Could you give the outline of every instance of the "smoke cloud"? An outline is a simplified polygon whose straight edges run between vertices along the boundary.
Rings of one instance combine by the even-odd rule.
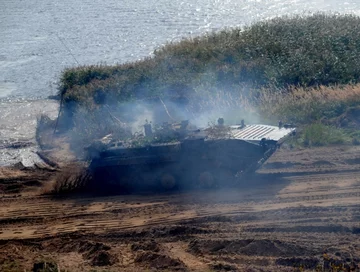
[[[83,156],[84,148],[89,145],[94,141],[109,135],[114,139],[122,140],[144,133],[144,124],[149,123],[153,125],[160,125],[165,122],[170,123],[180,122],[184,120],[188,120],[190,124],[199,128],[204,128],[216,123],[218,118],[223,117],[226,125],[232,125],[239,124],[243,118],[246,123],[260,123],[261,118],[255,109],[244,95],[246,90],[238,88],[234,91],[209,89],[203,88],[194,88],[194,92],[188,96],[170,95],[128,102],[122,102],[120,103],[109,97],[104,97],[101,104],[98,104],[96,108],[90,111],[88,108],[77,106],[75,111],[68,120],[62,120],[63,123],[73,123],[72,129],[67,132],[67,135],[73,148],[80,158]]]

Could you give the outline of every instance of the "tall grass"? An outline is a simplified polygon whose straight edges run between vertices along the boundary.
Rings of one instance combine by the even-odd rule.
[[[124,129],[110,117],[107,106],[118,109],[126,109],[126,103],[160,98],[185,102],[182,106],[192,119],[203,118],[202,114],[211,108],[215,114],[227,110],[237,116],[225,117],[232,122],[239,122],[240,116],[251,122],[265,119],[269,122],[281,120],[298,124],[307,124],[318,123],[328,127],[314,127],[309,129],[314,135],[341,125],[345,122],[338,119],[352,108],[356,109],[360,102],[360,85],[356,85],[360,79],[360,17],[349,15],[316,14],[308,17],[297,16],[277,18],[241,28],[235,28],[167,44],[154,52],[154,56],[135,62],[111,66],[105,65],[84,66],[67,69],[63,72],[60,81],[60,93],[63,104],[59,124],[74,132],[76,145],[81,149],[84,144],[110,133],[126,134]],[[115,110],[122,116],[116,115],[120,120],[126,122],[131,119],[123,110]],[[312,144],[319,141],[311,139]]]
[[[359,144],[360,140],[360,84],[355,85],[337,86],[328,87],[324,86],[313,88],[294,87],[286,91],[281,90],[275,94],[269,90],[262,90],[261,94],[255,104],[262,116],[270,116],[271,121],[282,120],[295,124],[300,127],[302,132],[296,138],[294,144],[306,146],[321,146],[331,144],[341,144],[346,143]]]
[[[327,126],[323,124],[319,123],[315,123],[309,125],[304,128],[301,138],[302,144],[306,146],[322,146],[332,144],[342,144],[348,141],[349,143],[349,138],[343,130],[331,126]]]
[[[246,86],[251,89],[258,89],[264,87],[286,88],[291,85],[298,86],[309,86],[356,83],[360,81],[360,18],[352,15],[335,15],[317,14],[309,17],[294,16],[278,18],[258,23],[242,28],[236,28],[215,33],[209,33],[197,38],[187,39],[177,43],[170,43],[154,52],[154,57],[145,59],[141,61],[112,66],[102,65],[76,67],[65,70],[61,76],[60,93],[67,106],[72,102],[85,105],[90,109],[97,105],[107,103],[111,101],[125,101],[158,95],[186,96],[191,95],[193,89],[208,86],[216,87],[231,91],[233,86]]]
[[[276,92],[266,89],[262,90],[256,102],[263,115],[268,115],[298,124],[308,124],[320,120],[324,121],[327,119],[338,117],[343,114],[351,108],[360,106],[360,84],[355,85],[335,86],[319,86],[314,88],[292,87],[289,89],[281,89]]]

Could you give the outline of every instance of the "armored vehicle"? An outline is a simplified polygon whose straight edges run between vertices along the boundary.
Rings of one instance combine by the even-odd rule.
[[[243,119],[239,125],[226,126],[223,119],[219,117],[218,124],[202,129],[198,129],[190,126],[188,122],[184,121],[179,124],[165,124],[153,130],[150,124],[145,124],[144,129],[145,133],[124,141],[113,140],[110,135],[101,140],[94,143],[87,149],[90,161],[90,168],[93,173],[94,184],[112,191],[129,191],[155,188],[163,190],[170,190],[176,188],[211,188],[231,185],[246,173],[254,172],[268,159],[287,136],[296,132],[294,127],[283,126],[279,121],[279,126],[261,125],[257,124],[245,125]]]

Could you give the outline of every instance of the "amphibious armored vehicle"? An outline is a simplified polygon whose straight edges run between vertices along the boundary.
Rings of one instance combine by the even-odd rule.
[[[239,125],[225,126],[224,121],[221,117],[216,125],[202,129],[192,128],[186,120],[178,124],[170,124],[166,123],[154,130],[149,123],[144,125],[144,134],[125,141],[112,140],[111,135],[93,144],[87,149],[95,184],[109,190],[119,190],[128,191],[154,188],[166,190],[177,188],[210,188],[230,185],[237,181],[243,174],[254,172],[268,159],[287,136],[295,132],[295,128],[283,126],[280,121],[279,126],[261,125],[245,125],[243,119]]]

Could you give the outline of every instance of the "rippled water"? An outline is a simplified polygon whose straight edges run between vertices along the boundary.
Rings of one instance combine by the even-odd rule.
[[[183,37],[195,36],[210,31],[247,24],[256,21],[286,14],[299,14],[320,11],[360,14],[360,1],[312,0],[178,0],[137,1],[99,0],[56,1],[38,0],[2,0],[0,16],[0,100],[0,165],[9,160],[9,156],[1,155],[1,142],[13,141],[22,137],[33,140],[33,128],[36,117],[41,112],[53,114],[55,104],[42,99],[56,92],[57,81],[60,73],[65,67],[102,63],[113,64],[136,60],[150,55],[157,48],[167,42],[179,40]],[[21,159],[16,153],[13,160]],[[19,105],[23,105],[21,112],[18,111]],[[12,156],[11,149],[8,153]]]

